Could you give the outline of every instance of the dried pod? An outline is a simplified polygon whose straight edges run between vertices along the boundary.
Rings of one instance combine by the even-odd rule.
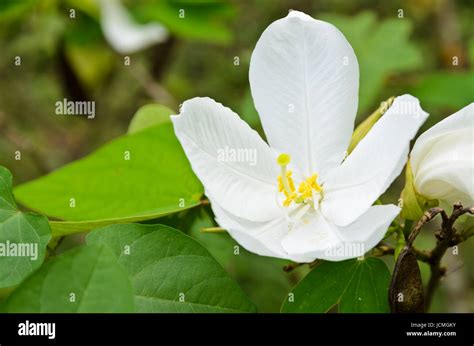
[[[397,259],[394,270],[390,286],[389,295],[389,302],[392,312],[401,313],[405,313],[424,312],[425,308],[424,303],[424,296],[422,280],[416,256],[410,246],[405,246],[400,253]]]

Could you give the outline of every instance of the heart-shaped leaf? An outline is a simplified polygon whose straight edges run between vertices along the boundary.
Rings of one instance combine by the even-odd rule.
[[[211,256],[207,250],[190,237],[172,228],[161,225],[127,224],[125,225],[113,225],[94,231],[87,236],[87,244],[105,244],[110,247],[118,258],[119,262],[128,272],[134,287],[136,312],[254,312],[255,308],[235,282],[228,275],[224,270]]]
[[[340,262],[324,262],[311,271],[289,294],[282,307],[282,312],[327,312],[337,304],[339,312],[389,312],[388,297],[388,290],[390,278],[390,273],[384,262],[376,258],[370,257],[362,260],[353,259]]]
[[[37,312],[48,313],[80,312],[84,313],[101,312],[133,312],[133,290],[126,271],[118,264],[116,258],[109,248],[102,246],[83,246],[69,251],[51,260],[21,284],[4,303],[2,310],[6,312],[14,312],[33,313]]]
[[[17,210],[16,204],[12,192],[12,174],[5,168],[0,166],[0,287],[7,287],[17,285],[27,276],[41,265],[44,259],[47,245],[51,237],[51,232],[47,219],[41,216],[29,213],[24,213]]]
[[[89,156],[65,166],[50,174],[16,188],[15,193],[19,201],[27,207],[66,222],[51,222],[54,236],[63,235],[92,229],[109,224],[131,222],[152,219],[199,205],[203,189],[201,184],[194,174],[174,133],[171,123],[164,123],[133,134],[123,136],[107,144]]]

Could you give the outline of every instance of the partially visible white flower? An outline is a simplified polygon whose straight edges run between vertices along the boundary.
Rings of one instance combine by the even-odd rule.
[[[425,132],[417,139],[410,156],[413,175],[413,183],[417,193],[428,199],[437,200],[445,204],[451,205],[457,202],[462,202],[464,206],[474,206],[474,102],[438,123]]]
[[[136,23],[119,0],[100,0],[101,14],[101,24],[102,30],[107,41],[118,53],[123,54],[133,53],[148,47],[157,43],[164,42],[168,37],[168,30],[159,23],[152,23],[142,24]]]
[[[184,102],[179,115],[172,117],[175,132],[195,172],[203,184],[219,225],[248,250],[261,255],[289,259],[299,262],[310,262],[317,258],[335,261],[361,256],[377,244],[383,237],[389,225],[401,210],[395,205],[372,205],[400,173],[407,159],[410,142],[427,116],[415,97],[408,95],[398,96],[390,107],[346,159],[346,152],[352,135],[358,100],[359,70],[357,60],[352,48],[340,31],[331,24],[314,19],[304,13],[292,11],[287,17],[274,22],[263,32],[252,55],[250,67],[250,84],[252,93],[269,145],[234,112],[209,98],[195,98]],[[238,158],[239,150],[254,153],[257,160],[247,161]],[[219,154],[224,149],[234,149],[235,156],[222,160]]]

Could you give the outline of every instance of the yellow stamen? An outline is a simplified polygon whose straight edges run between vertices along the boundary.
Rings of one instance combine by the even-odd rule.
[[[294,184],[291,177],[291,171],[287,172],[286,167],[289,163],[291,159],[290,155],[286,154],[280,154],[277,159],[277,163],[281,166],[281,174],[278,178],[279,186],[279,190],[284,192],[287,197],[287,198],[293,195],[294,193]],[[291,184],[290,186],[290,182],[291,180]],[[293,187],[293,189],[290,188]]]
[[[290,206],[292,202],[299,203],[306,203],[312,200],[314,191],[321,192],[322,188],[317,182],[318,175],[314,174],[299,184],[297,193],[296,191],[294,181],[292,177],[292,171],[287,171],[287,165],[290,163],[291,159],[290,155],[286,154],[280,154],[277,159],[277,163],[281,166],[281,174],[278,178],[278,191],[283,192],[286,197],[282,204],[286,207]]]

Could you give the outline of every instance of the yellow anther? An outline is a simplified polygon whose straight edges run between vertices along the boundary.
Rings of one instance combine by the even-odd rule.
[[[277,163],[281,166],[286,166],[290,163],[291,159],[291,156],[288,154],[283,153],[279,155],[277,159]]]
[[[277,163],[281,166],[281,174],[278,178],[278,187],[280,192],[284,192],[285,196],[289,199],[288,206],[295,197],[291,197],[294,193],[295,189],[293,180],[291,176],[293,172],[285,170],[291,159],[290,155],[286,154],[280,154],[277,159]]]
[[[283,205],[286,207],[288,207],[291,203],[292,202],[294,201],[297,196],[296,193],[292,193],[283,201]]]
[[[293,202],[298,203],[305,203],[312,200],[314,196],[313,192],[315,191],[319,193],[323,190],[317,182],[317,174],[314,174],[299,184],[297,192],[295,190],[294,182],[292,178],[292,172],[288,170],[285,174],[286,179],[282,179],[280,175],[278,178],[278,186],[279,192],[283,192],[286,198],[282,204],[287,207]],[[288,189],[285,188],[285,183],[288,187]]]
[[[295,187],[294,182],[292,176],[292,171],[286,171],[286,179],[288,183],[289,188],[289,192],[293,192],[295,191]],[[286,196],[287,195],[288,195],[287,191],[285,190],[284,183],[283,183],[281,175],[277,177],[278,181],[278,191],[280,192],[284,192]]]
[[[292,202],[299,203],[312,203],[311,201],[313,197],[313,190],[320,193],[322,190],[321,186],[317,182],[318,175],[314,174],[299,184],[297,193],[296,191],[294,181],[292,177],[292,171],[287,171],[287,165],[290,163],[291,159],[290,155],[283,153],[278,156],[277,162],[281,167],[281,175],[278,176],[278,191],[283,192],[286,198],[283,202],[284,207],[289,207]]]
[[[319,192],[323,189],[321,187],[317,182],[318,175],[317,174],[313,174],[312,176],[307,179],[307,181],[311,188],[314,189]]]

